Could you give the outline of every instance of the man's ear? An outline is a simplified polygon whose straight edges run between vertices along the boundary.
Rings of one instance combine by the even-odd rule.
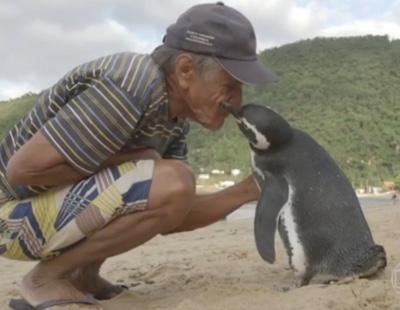
[[[194,78],[196,73],[196,69],[194,65],[193,60],[190,54],[185,53],[181,53],[176,59],[175,66],[175,72],[179,85],[182,89],[188,89],[189,86],[191,82]]]

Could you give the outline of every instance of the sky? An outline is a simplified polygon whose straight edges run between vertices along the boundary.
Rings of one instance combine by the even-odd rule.
[[[101,56],[123,51],[150,53],[161,41],[166,29],[180,14],[193,5],[205,2],[194,0],[35,0],[0,0],[0,100],[17,97],[27,92],[37,92],[51,86],[66,73],[76,66]],[[340,1],[326,0],[225,0],[225,4],[234,7],[248,17],[254,26],[257,38],[257,51],[301,40],[319,37],[330,37],[374,34],[387,35],[393,39],[400,39],[400,0],[344,0]]]

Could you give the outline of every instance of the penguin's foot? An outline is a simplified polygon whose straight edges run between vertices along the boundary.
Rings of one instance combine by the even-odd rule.
[[[335,276],[326,274],[318,274],[313,277],[313,278],[311,282],[313,284],[322,284],[322,287],[326,287],[332,284],[335,284],[339,285],[343,284],[347,284],[353,281],[358,278],[358,276],[354,276],[340,277]]]

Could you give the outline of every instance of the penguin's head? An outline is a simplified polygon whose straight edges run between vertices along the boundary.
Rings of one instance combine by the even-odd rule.
[[[253,148],[260,150],[264,150],[281,145],[289,141],[293,133],[291,127],[285,119],[271,109],[263,105],[249,104],[242,106],[242,108],[238,110],[228,103],[224,104],[224,106],[234,117],[242,133],[246,136]]]

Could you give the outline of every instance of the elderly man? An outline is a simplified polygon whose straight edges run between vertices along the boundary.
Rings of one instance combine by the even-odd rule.
[[[251,23],[240,13],[222,3],[196,5],[182,15],[168,28],[163,44],[150,55],[123,53],[107,56],[82,65],[72,70],[56,84],[40,94],[32,111],[14,127],[0,144],[0,255],[13,259],[41,261],[22,279],[21,294],[25,300],[13,301],[10,306],[20,310],[30,304],[32,309],[43,309],[57,304],[74,303],[91,303],[88,293],[98,299],[110,298],[121,292],[122,288],[112,284],[99,276],[100,265],[109,257],[131,250],[157,235],[191,230],[208,225],[223,218],[246,202],[258,199],[259,193],[252,176],[225,190],[207,195],[196,195],[193,174],[184,161],[187,151],[185,137],[188,132],[188,120],[192,120],[211,130],[220,129],[228,114],[222,106],[225,101],[238,108],[241,104],[242,83],[260,84],[274,81],[275,77],[257,61],[255,35]]]

